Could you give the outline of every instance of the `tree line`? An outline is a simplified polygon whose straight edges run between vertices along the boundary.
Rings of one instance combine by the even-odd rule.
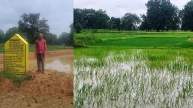
[[[102,9],[98,10],[90,9],[74,9],[74,27],[76,32],[80,32],[82,28],[83,29],[105,29],[126,30],[139,30],[154,31],[158,31],[179,30],[184,30],[193,31],[193,0],[189,1],[182,10],[179,10],[175,5],[170,2],[170,0],[149,0],[146,4],[147,10],[146,14],[138,16],[137,14],[130,13],[126,13],[124,16],[119,18],[113,17],[108,16],[106,12]]]
[[[61,33],[58,37],[57,35],[50,32],[49,29],[49,25],[46,23],[49,21],[44,18],[42,20],[39,13],[30,13],[28,14],[24,13],[20,18],[18,22],[18,26],[9,28],[5,33],[3,30],[0,30],[0,43],[4,43],[5,42],[12,36],[16,33],[18,33],[22,35],[29,42],[33,44],[38,37],[38,36],[40,32],[45,34],[45,38],[46,38],[48,44],[54,44],[63,45],[61,44],[69,45],[69,46],[73,44],[72,33],[64,33],[66,32]]]

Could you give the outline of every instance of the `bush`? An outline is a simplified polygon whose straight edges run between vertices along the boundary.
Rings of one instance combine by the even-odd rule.
[[[96,37],[92,34],[86,34],[83,36],[77,36],[79,35],[75,36],[74,41],[75,48],[76,47],[88,47],[86,45],[94,43],[96,41]]]

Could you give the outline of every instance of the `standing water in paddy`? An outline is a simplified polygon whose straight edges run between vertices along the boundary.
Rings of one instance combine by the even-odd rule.
[[[64,62],[59,59],[56,59],[54,60],[49,63],[47,63],[45,68],[49,70],[53,70],[59,72],[70,72],[71,70],[71,66],[69,64],[65,64]]]
[[[126,52],[121,52],[120,54],[114,53],[110,53],[102,59],[91,57],[90,58],[85,56],[75,60],[74,66],[75,78],[75,103],[76,107],[80,107],[105,108],[109,107],[113,108],[120,107],[118,108],[133,107],[147,107],[145,108],[154,107],[163,108],[168,107],[170,108],[183,107],[187,108],[193,106],[193,86],[192,88],[193,80],[193,75],[191,71],[193,67],[184,57],[177,54],[173,60],[162,59],[162,63],[158,63],[160,57],[150,57],[150,55],[146,54],[144,50],[133,50],[129,56]]]

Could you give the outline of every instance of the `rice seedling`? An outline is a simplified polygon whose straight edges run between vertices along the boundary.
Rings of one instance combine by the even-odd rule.
[[[101,59],[93,57],[89,57],[85,56],[74,60],[74,72],[75,78],[74,83],[75,107],[80,108],[142,108],[140,107],[147,108],[188,108],[193,106],[193,80],[192,65],[186,61],[184,57],[179,55],[176,55],[174,60],[170,60],[166,65],[165,63],[163,67],[160,62],[159,67],[154,68],[151,61],[161,60],[159,56],[151,57],[142,50],[133,50],[132,54],[128,55],[126,52],[116,53],[111,52],[106,56]],[[158,62],[153,62],[154,63]]]

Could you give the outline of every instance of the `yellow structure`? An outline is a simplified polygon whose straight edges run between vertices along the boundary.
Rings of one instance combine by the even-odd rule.
[[[26,73],[28,68],[28,61],[29,47],[28,42],[19,35],[20,34],[16,34],[10,38],[5,44],[4,49],[4,70],[7,72],[14,72],[18,75],[22,75]]]

